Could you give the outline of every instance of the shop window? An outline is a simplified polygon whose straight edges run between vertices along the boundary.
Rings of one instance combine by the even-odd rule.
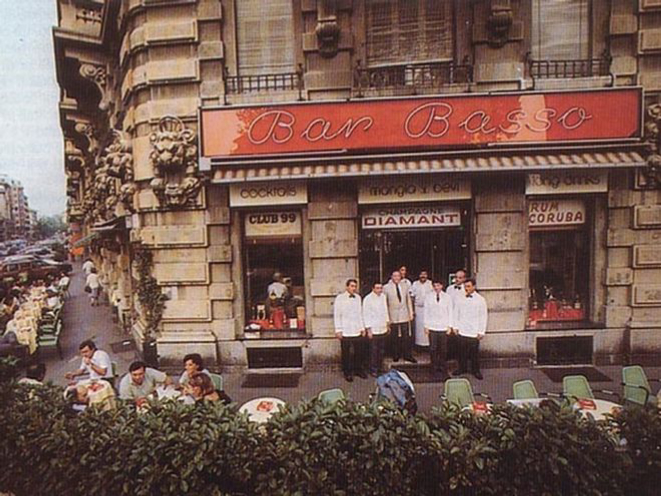
[[[236,9],[238,60],[238,71],[240,76],[248,76],[289,73],[295,71],[295,50],[293,16],[293,2],[289,0],[240,0],[235,3]]]
[[[588,315],[586,306],[588,301],[590,270],[590,242],[586,204],[583,200],[536,199],[529,201],[528,213],[529,217],[530,257],[529,279],[530,283],[529,326],[534,327],[538,325],[560,325],[571,322],[585,321]]]
[[[244,214],[244,243],[245,293],[247,324],[246,331],[304,331],[305,324],[304,262],[300,212],[296,211],[254,212]]]
[[[590,58],[590,0],[533,0],[532,27],[532,58],[536,60],[574,60]]]
[[[451,0],[366,0],[367,20],[367,66],[398,64],[416,62],[447,61],[453,59],[453,39],[452,6]]]

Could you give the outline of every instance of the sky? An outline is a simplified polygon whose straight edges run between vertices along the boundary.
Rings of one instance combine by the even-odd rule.
[[[52,28],[57,22],[56,0],[0,0],[0,172],[22,182],[31,207],[41,215],[63,214],[66,205],[65,178],[63,163],[63,139],[59,124],[58,110],[59,90],[55,76]]]

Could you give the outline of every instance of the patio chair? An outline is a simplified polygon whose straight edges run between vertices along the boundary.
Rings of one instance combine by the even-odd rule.
[[[618,394],[612,391],[604,389],[599,389],[593,390],[590,385],[586,377],[582,375],[569,375],[564,377],[563,378],[563,396],[570,401],[575,401],[579,399],[595,399],[594,391],[595,392],[606,394],[614,397],[617,399],[617,403],[620,403],[620,398]]]
[[[51,349],[56,349],[61,360],[63,359],[63,355],[60,342],[60,336],[62,328],[62,320],[58,321],[54,327],[46,329],[42,327],[39,330],[37,340],[38,349],[40,353],[44,350]]]
[[[489,396],[482,393],[474,393],[471,385],[468,379],[462,378],[447,379],[444,386],[444,393],[442,396],[443,399],[449,402],[457,405],[461,408],[469,407],[475,403],[475,396],[477,395],[483,397],[487,402],[491,402]]]
[[[531,399],[535,399],[539,398],[539,395],[534,384],[533,380],[524,380],[513,383],[513,390],[514,398],[518,400]]]
[[[215,389],[219,391],[224,391],[223,386],[224,386],[223,382],[223,378],[220,374],[210,373],[209,374],[209,375],[213,383]]]
[[[622,372],[624,395],[624,401],[643,406],[649,404],[656,406],[658,402],[657,398],[653,393],[648,379],[642,367],[637,365],[631,366],[623,367]],[[656,378],[655,382],[661,382]]]
[[[324,402],[331,404],[335,403],[346,398],[345,394],[342,389],[334,388],[335,389],[330,389],[322,391],[318,394],[317,399]]]

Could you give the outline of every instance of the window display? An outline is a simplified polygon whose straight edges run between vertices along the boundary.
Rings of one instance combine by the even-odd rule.
[[[305,301],[303,259],[303,249],[300,212],[260,212],[258,213],[246,213],[244,217],[244,260],[246,271],[246,313],[247,323],[246,330],[252,331],[267,330],[305,330]]]
[[[530,281],[529,326],[534,327],[539,323],[552,322],[582,321],[587,318],[586,304],[588,300],[590,259],[589,254],[589,237],[587,229],[585,204],[581,201],[575,200],[534,200],[529,202],[530,256]]]

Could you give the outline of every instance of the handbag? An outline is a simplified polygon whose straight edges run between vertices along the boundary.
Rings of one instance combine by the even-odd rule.
[[[91,293],[91,288],[87,285],[85,285],[84,290],[87,293]]]

